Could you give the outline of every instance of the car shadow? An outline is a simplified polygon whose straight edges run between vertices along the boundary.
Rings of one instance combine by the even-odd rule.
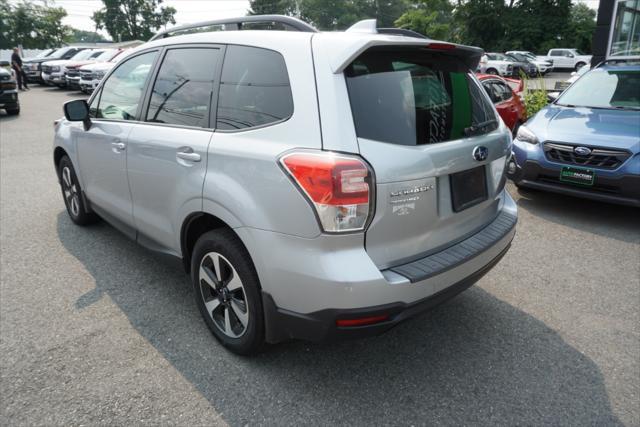
[[[510,186],[510,191],[514,196],[519,207],[542,219],[584,231],[630,243],[640,243],[640,222],[637,218],[640,214],[640,209],[632,207],[617,205],[548,192]]]
[[[221,347],[206,328],[194,303],[189,279],[179,267],[140,247],[103,222],[86,228],[74,226],[63,211],[56,217],[59,240],[95,280],[95,288],[76,299],[74,310],[90,310],[93,303],[105,297],[111,298],[133,326],[185,378],[192,383],[230,425],[261,424],[271,425],[310,424],[482,424],[528,424],[622,425],[612,412],[601,372],[594,362],[567,343],[553,330],[537,319],[498,299],[479,287],[474,287],[448,303],[402,324],[382,336],[362,340],[323,344],[292,342],[268,347],[265,352],[253,358],[235,356]]]

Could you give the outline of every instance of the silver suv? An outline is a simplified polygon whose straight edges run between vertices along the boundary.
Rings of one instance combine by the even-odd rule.
[[[53,157],[70,220],[81,226],[102,218],[144,246],[180,258],[191,277],[198,307],[215,337],[232,351],[243,354],[254,352],[265,342],[273,343],[289,339],[321,340],[377,334],[469,287],[501,259],[515,234],[516,204],[505,190],[505,169],[511,154],[511,135],[473,74],[482,50],[394,33],[393,29],[377,32],[374,21],[362,21],[345,32],[322,33],[291,17],[261,16],[210,23],[204,26],[246,30],[201,32],[193,26],[170,31],[131,52],[108,73],[89,101],[79,100],[64,104],[65,118],[56,125]],[[253,30],[263,26],[290,30]]]

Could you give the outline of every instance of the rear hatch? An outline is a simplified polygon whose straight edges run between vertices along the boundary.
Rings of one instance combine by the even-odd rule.
[[[373,167],[376,183],[375,215],[366,233],[366,249],[377,266],[382,269],[414,260],[446,248],[480,230],[496,217],[499,201],[498,196],[504,185],[503,174],[511,139],[510,134],[499,125],[499,119],[490,101],[469,69],[469,62],[460,57],[460,52],[443,45],[436,49],[419,46],[374,46],[364,51],[344,69],[360,154]]]

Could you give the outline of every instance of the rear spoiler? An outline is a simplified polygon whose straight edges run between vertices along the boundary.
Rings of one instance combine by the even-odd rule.
[[[396,46],[400,47],[409,46],[421,47],[428,51],[440,52],[458,59],[464,63],[466,67],[471,70],[475,71],[484,51],[480,48],[444,42],[428,39],[421,39],[409,37],[403,37],[381,35],[375,38],[368,37],[356,38],[350,43],[345,43],[345,40],[335,40],[335,46],[332,42],[327,43],[326,52],[330,59],[331,71],[336,74],[340,73],[360,55],[367,50],[374,47],[385,46]]]

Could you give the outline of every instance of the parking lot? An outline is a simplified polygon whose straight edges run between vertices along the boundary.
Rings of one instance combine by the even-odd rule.
[[[53,167],[51,149],[53,121],[62,115],[61,104],[82,94],[38,86],[21,95],[22,114],[12,118],[0,113],[0,210],[1,262],[0,313],[1,425],[115,424],[242,425],[250,424],[463,425],[640,425],[640,210],[508,187],[519,206],[519,227],[510,251],[499,264],[475,286],[441,307],[404,323],[384,335],[369,339],[329,344],[287,343],[271,347],[256,358],[240,358],[219,346],[202,321],[194,303],[190,282],[179,266],[140,247],[104,223],[84,228],[74,226],[67,216]]]

